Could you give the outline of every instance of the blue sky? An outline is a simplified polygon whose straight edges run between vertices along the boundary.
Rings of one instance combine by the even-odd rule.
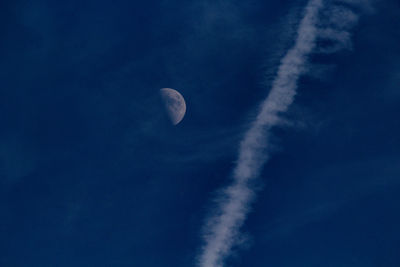
[[[2,82],[0,93],[0,264],[7,267],[32,266],[195,266],[204,245],[203,233],[206,221],[218,210],[215,200],[221,198],[221,191],[232,183],[232,174],[238,163],[240,144],[256,117],[261,103],[268,96],[282,59],[294,45],[307,1],[148,1],[70,1],[63,3],[41,0],[32,2],[16,0],[0,2],[0,75]],[[330,40],[318,40],[304,65],[308,70],[298,77],[296,98],[277,124],[269,130],[268,146],[264,152],[271,156],[251,186],[256,192],[240,231],[243,243],[232,248],[224,259],[226,266],[364,266],[399,266],[400,234],[399,230],[400,124],[400,51],[398,47],[400,40],[400,4],[397,0],[377,1],[352,0],[348,2],[326,1],[318,27],[323,28],[333,7],[342,6],[356,14],[358,21],[344,26],[350,42],[329,54],[323,49],[336,47]],[[175,127],[169,124],[158,95],[162,86],[178,89],[186,99],[187,113],[182,122]]]

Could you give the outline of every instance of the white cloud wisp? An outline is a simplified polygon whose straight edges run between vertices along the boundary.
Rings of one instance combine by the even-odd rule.
[[[262,104],[259,113],[244,137],[240,145],[237,164],[233,172],[233,183],[223,190],[218,200],[215,212],[205,223],[203,239],[204,243],[197,262],[199,267],[220,267],[224,265],[224,261],[230,254],[233,247],[241,242],[240,228],[243,224],[250,209],[250,205],[255,194],[251,182],[258,177],[263,166],[271,155],[270,129],[282,122],[280,114],[286,111],[293,101],[296,94],[298,80],[301,75],[305,73],[308,58],[311,53],[333,53],[343,49],[351,49],[352,45],[349,30],[357,23],[358,15],[352,11],[352,7],[367,8],[371,9],[368,0],[310,0],[305,10],[305,14],[300,23],[297,31],[297,35],[294,45],[284,56],[281,61],[269,95]],[[330,43],[329,47],[316,47],[319,40]]]
[[[271,127],[275,126],[280,122],[279,113],[285,112],[293,101],[296,93],[297,83],[300,76],[305,70],[304,66],[310,53],[314,49],[318,32],[316,26],[319,12],[323,5],[322,0],[311,0],[307,5],[305,14],[299,25],[297,36],[294,46],[288,51],[281,61],[278,72],[268,96],[261,106],[261,110],[240,144],[238,163],[233,172],[233,184],[226,188],[223,192],[215,214],[206,223],[204,237],[205,243],[198,260],[198,265],[202,267],[212,267],[223,266],[224,259],[228,256],[233,246],[240,241],[239,229],[242,225],[249,210],[249,205],[254,195],[249,183],[253,179],[258,177],[259,172],[269,156],[267,149],[269,131]]]

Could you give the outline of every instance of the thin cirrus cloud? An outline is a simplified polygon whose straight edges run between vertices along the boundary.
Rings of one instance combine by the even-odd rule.
[[[249,211],[251,202],[256,194],[250,183],[258,177],[262,167],[267,161],[271,154],[270,143],[270,129],[281,122],[279,114],[286,111],[295,98],[298,79],[306,70],[307,57],[316,49],[318,40],[328,40],[334,45],[329,49],[316,50],[320,53],[330,53],[335,52],[340,48],[347,48],[350,44],[348,29],[358,18],[351,10],[346,11],[347,7],[341,4],[358,3],[350,0],[338,1],[310,0],[305,9],[305,13],[299,25],[294,46],[288,51],[282,59],[275,78],[272,83],[272,87],[268,96],[264,101],[256,118],[242,140],[240,146],[237,164],[233,171],[233,182],[222,191],[217,201],[217,205],[213,215],[206,220],[203,235],[204,243],[197,260],[198,267],[212,267],[223,266],[225,260],[230,254],[233,246],[238,245],[241,241],[241,235],[239,231],[245,220]],[[320,12],[327,11],[333,18],[322,24],[319,17]],[[334,8],[328,9],[323,7],[330,2]],[[348,21],[348,27],[343,26],[343,21]],[[342,20],[337,20],[337,16],[342,16]]]

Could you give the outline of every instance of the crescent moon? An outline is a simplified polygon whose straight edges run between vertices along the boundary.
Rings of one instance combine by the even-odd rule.
[[[183,118],[186,112],[186,104],[184,99],[182,95],[177,91],[173,89],[169,88],[161,88],[160,91],[161,97],[165,108],[167,113],[170,120],[173,125],[177,125]]]

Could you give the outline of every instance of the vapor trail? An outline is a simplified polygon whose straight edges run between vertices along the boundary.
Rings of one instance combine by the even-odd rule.
[[[293,100],[296,93],[297,82],[304,69],[307,58],[314,48],[318,32],[316,27],[319,12],[323,6],[323,0],[311,0],[306,7],[305,14],[300,23],[297,33],[297,38],[294,45],[286,54],[281,61],[277,75],[272,84],[272,88],[266,100],[262,103],[260,111],[241,143],[239,153],[238,162],[233,172],[233,183],[222,192],[222,199],[218,204],[216,214],[206,221],[204,239],[205,243],[198,260],[198,265],[202,267],[212,267],[223,266],[224,260],[240,237],[239,230],[243,223],[249,210],[249,205],[255,193],[248,182],[258,177],[261,168],[269,158],[268,144],[270,129],[279,123],[279,113],[286,111]]]

